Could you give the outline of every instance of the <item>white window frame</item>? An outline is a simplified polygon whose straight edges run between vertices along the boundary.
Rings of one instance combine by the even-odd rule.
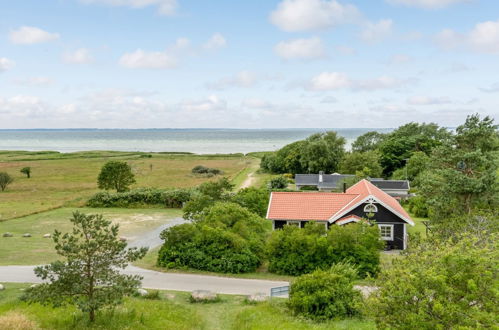
[[[301,227],[301,221],[296,221],[288,220],[287,222],[286,220],[286,225],[297,225],[300,229]]]
[[[378,226],[380,230],[380,236],[382,240],[393,241],[394,239],[394,225],[392,224],[378,224]],[[390,237],[384,236],[382,234],[382,227],[389,228],[390,228]]]
[[[371,203],[365,205],[363,210],[364,210],[365,213],[374,213],[378,212],[378,210],[377,206]],[[375,209],[373,210],[367,210],[365,209],[369,208],[372,207]]]

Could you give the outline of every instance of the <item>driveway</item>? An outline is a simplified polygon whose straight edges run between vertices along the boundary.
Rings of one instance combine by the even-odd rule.
[[[177,217],[162,225],[153,230],[141,235],[127,243],[129,247],[147,247],[150,249],[152,249],[163,244],[163,240],[159,237],[161,232],[165,229],[171,227],[188,222],[188,221],[180,217]]]

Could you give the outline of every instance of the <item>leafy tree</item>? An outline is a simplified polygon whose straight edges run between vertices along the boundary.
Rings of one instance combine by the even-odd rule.
[[[487,240],[492,235],[499,233],[499,210],[482,210],[468,215],[460,215],[441,219],[437,222],[435,222],[431,228],[431,234],[432,238],[447,240],[448,239],[458,240],[464,235],[472,235],[472,236],[482,240]]]
[[[101,215],[86,215],[82,213],[75,212],[70,220],[74,226],[72,232],[63,234],[56,230],[53,236],[56,251],[65,260],[60,260],[47,265],[36,267],[35,274],[42,279],[44,283],[28,289],[23,298],[30,302],[38,302],[45,305],[49,304],[58,307],[69,304],[75,305],[83,312],[87,312],[92,323],[95,319],[95,312],[107,306],[115,306],[122,303],[123,297],[135,293],[141,282],[141,278],[136,275],[122,275],[118,269],[123,269],[130,263],[142,258],[147,252],[146,248],[136,249],[138,248],[126,249],[127,243],[119,240],[118,234],[119,226],[113,225]]]
[[[354,282],[357,278],[357,272],[355,268],[346,263],[337,263],[328,270],[317,270],[309,274],[302,275],[293,281],[291,285],[288,306],[296,315],[300,315],[314,320],[323,321],[331,319],[340,319],[357,316],[361,314],[362,302],[360,291],[353,289]]]
[[[318,173],[319,171],[323,171],[332,173],[338,171],[340,163],[344,156],[345,152],[344,145],[345,147],[346,140],[333,131],[314,134],[305,140],[306,142],[303,149],[302,149],[300,162],[303,169],[308,173]]]
[[[197,192],[185,205],[183,209],[185,219],[194,220],[198,219],[203,216],[203,212],[218,201],[228,201],[230,198],[229,192],[233,189],[234,185],[230,183],[228,179],[225,177],[217,181],[204,182],[197,188]]]
[[[281,176],[273,178],[269,181],[269,188],[272,189],[283,189],[287,188],[288,184],[288,180],[284,176]]]
[[[29,177],[30,179],[31,171],[31,167],[25,167],[21,169],[20,172],[26,175],[28,179]]]
[[[411,181],[415,181],[416,180],[415,184],[417,185],[417,181],[416,179],[420,173],[424,172],[427,169],[430,162],[430,157],[423,152],[419,151],[415,151],[412,155],[408,160],[406,166],[398,169],[393,172],[392,179],[397,179],[402,180],[407,179]]]
[[[120,161],[108,161],[102,168],[100,173],[98,177],[98,187],[105,190],[114,189],[118,192],[123,192],[129,190],[129,186],[136,182],[130,166],[126,162]]]
[[[456,241],[443,241],[432,239],[424,242],[408,251],[407,256],[395,259],[391,267],[385,268],[377,281],[381,289],[372,296],[370,309],[379,329],[476,329],[493,328],[497,325],[499,312],[497,301],[497,295],[499,268],[499,236],[495,234],[486,239],[471,236],[462,238]]]
[[[2,191],[6,191],[5,190],[9,184],[11,184],[14,180],[8,173],[4,172],[0,172],[0,187]]]
[[[270,194],[268,190],[263,188],[257,189],[259,188],[250,187],[239,190],[231,199],[231,201],[240,205],[246,208],[252,212],[262,217],[265,217],[267,210]]]
[[[347,153],[341,163],[340,168],[341,173],[348,174],[354,174],[361,171],[368,176],[373,177],[380,177],[382,173],[382,168],[380,164],[380,159],[379,154],[375,151],[368,151],[364,152],[357,152]]]
[[[380,133],[375,131],[370,131],[358,137],[352,144],[352,152],[360,152],[375,151],[383,140],[387,134]]]

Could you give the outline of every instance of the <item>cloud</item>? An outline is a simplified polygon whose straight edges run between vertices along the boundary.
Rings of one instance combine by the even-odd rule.
[[[4,57],[0,57],[0,72],[6,71],[14,67],[15,66],[15,62]]]
[[[335,97],[331,96],[327,96],[323,98],[320,102],[320,103],[327,104],[337,103],[338,101]]]
[[[73,51],[67,52],[63,54],[63,61],[67,63],[76,64],[87,64],[92,62],[93,61],[93,57],[88,49],[84,48],[80,48]]]
[[[387,0],[388,3],[407,6],[424,8],[425,9],[440,9],[452,5],[466,2],[470,2],[470,0]]]
[[[448,104],[452,103],[450,99],[447,97],[440,97],[420,96],[414,96],[407,99],[406,103],[410,105],[420,106],[429,105],[435,105]]]
[[[203,100],[187,100],[181,103],[181,109],[191,112],[199,112],[199,111],[203,112],[216,111],[224,110],[228,107],[226,101],[221,99],[215,95],[211,95]]]
[[[348,46],[340,45],[335,48],[337,52],[338,52],[343,55],[352,55],[356,54],[356,50],[353,48]]]
[[[346,74],[337,72],[324,72],[312,78],[306,86],[307,90],[321,91],[334,90],[348,88],[359,91],[371,91],[383,89],[387,89],[401,87],[415,82],[415,79],[399,79],[387,76],[382,76],[372,79],[358,79],[358,80],[349,78]]]
[[[274,108],[274,104],[271,103],[265,100],[260,99],[256,98],[252,98],[248,99],[244,99],[241,105],[244,107],[252,109],[270,109]]]
[[[376,22],[369,22],[364,25],[363,29],[360,34],[360,38],[365,41],[369,43],[375,43],[379,42],[388,37],[392,34],[393,21],[389,19],[383,19]]]
[[[245,88],[254,87],[261,79],[256,73],[248,71],[242,71],[234,75],[223,78],[215,82],[205,84],[207,88],[217,90],[222,90],[231,87],[241,87]]]
[[[0,113],[4,113],[8,114],[12,116],[21,117],[38,117],[48,110],[48,106],[37,97],[26,95],[18,95],[13,97],[7,98],[0,98]]]
[[[227,44],[227,42],[224,36],[219,33],[214,33],[210,38],[204,45],[204,48],[209,50],[222,48],[226,46]]]
[[[389,60],[389,64],[403,64],[408,63],[412,61],[412,59],[410,56],[403,54],[395,54],[397,55],[393,55]]]
[[[26,86],[48,86],[54,83],[55,82],[51,79],[47,77],[29,77],[27,78],[19,78],[14,80],[14,81],[17,85]]]
[[[279,28],[284,31],[291,32],[317,30],[329,28],[337,25],[357,22],[361,16],[359,11],[355,6],[347,4],[344,5],[334,0],[284,0],[278,4],[277,8],[270,14],[270,21]]]
[[[445,29],[443,30],[435,36],[434,40],[438,46],[447,50],[455,48],[461,48],[466,49],[480,53],[499,54],[499,20],[497,21],[489,21],[478,23],[475,25],[473,29],[465,33],[460,33],[450,29]]]
[[[177,66],[177,59],[170,55],[165,52],[148,52],[138,49],[135,51],[130,53],[126,53],[119,59],[119,64],[125,67],[132,69],[168,69],[173,68]]]
[[[294,39],[292,40],[279,42],[274,48],[274,52],[280,57],[287,60],[296,59],[313,59],[324,58],[326,55],[326,50],[324,45],[322,41],[319,37],[314,37],[306,39]]]
[[[19,44],[26,44],[24,45],[42,43],[52,41],[58,39],[60,36],[56,33],[50,33],[41,29],[36,27],[27,26],[23,26],[18,29],[11,31],[9,34],[9,38],[12,43]]]
[[[79,0],[83,3],[88,4],[100,4],[110,6],[121,6],[136,9],[144,8],[150,6],[157,6],[157,10],[160,15],[166,16],[170,16],[175,14],[178,6],[177,0]]]
[[[488,87],[480,88],[478,89],[481,91],[487,93],[494,93],[499,92],[499,82],[496,82]]]

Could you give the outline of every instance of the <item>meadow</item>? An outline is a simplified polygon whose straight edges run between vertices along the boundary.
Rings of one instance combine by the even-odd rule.
[[[30,285],[22,284],[6,283],[6,290],[0,292],[0,328],[5,327],[11,322],[19,326],[23,324],[27,325],[26,329],[161,329],[235,329],[239,330],[262,329],[312,330],[333,329],[375,329],[374,323],[368,320],[347,320],[316,323],[292,316],[287,309],[284,299],[275,298],[271,301],[254,304],[247,303],[244,296],[232,295],[220,295],[220,301],[215,303],[200,303],[194,304],[189,302],[189,292],[161,291],[159,300],[149,300],[137,297],[126,298],[124,305],[98,313],[96,322],[92,326],[88,323],[87,318],[73,307],[66,307],[54,309],[36,304],[29,305],[18,300],[23,290]]]
[[[241,183],[245,175],[239,174],[257,166],[259,159],[239,154],[215,155],[197,155],[185,153],[157,153],[101,151],[68,153],[46,152],[4,151],[0,153],[0,172],[7,172],[14,178],[14,182],[4,191],[0,193],[0,221],[42,212],[66,206],[81,207],[91,195],[99,191],[97,187],[97,176],[103,164],[110,160],[122,160],[127,162],[131,165],[136,177],[136,184],[131,188],[144,187],[169,188],[193,187],[207,180],[216,180],[216,177],[210,178],[192,175],[191,170],[195,165],[203,165],[222,170],[225,176],[231,179],[237,178],[236,183]],[[24,167],[31,167],[32,175],[29,179],[19,171]]]

